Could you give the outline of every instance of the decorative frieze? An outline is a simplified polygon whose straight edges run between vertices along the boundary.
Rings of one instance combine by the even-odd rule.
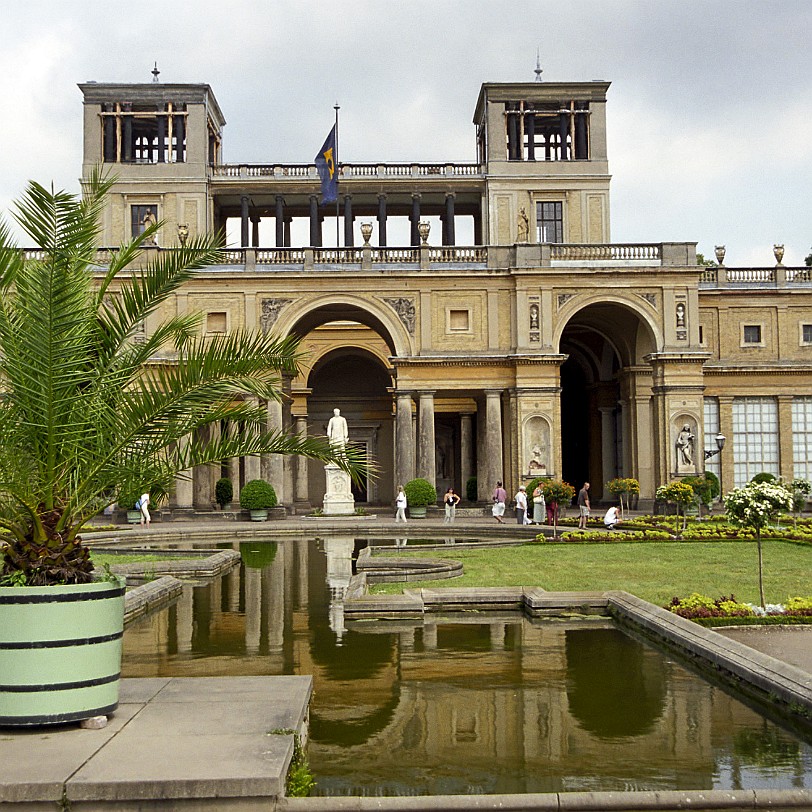
[[[263,334],[267,334],[271,329],[275,323],[282,309],[293,300],[286,298],[270,298],[268,299],[263,299],[262,304],[261,327]]]
[[[414,335],[415,331],[416,313],[415,302],[413,298],[405,297],[399,297],[395,298],[384,298],[383,300],[393,308],[400,318],[410,335]]]

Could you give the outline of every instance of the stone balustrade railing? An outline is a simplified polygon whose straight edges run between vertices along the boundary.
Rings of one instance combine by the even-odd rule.
[[[357,178],[385,178],[430,177],[446,178],[451,177],[474,177],[482,175],[482,166],[477,163],[459,163],[454,162],[438,164],[409,163],[341,164],[339,168],[339,176],[344,179]],[[308,179],[319,180],[315,165],[311,164],[222,164],[208,167],[211,179],[226,178],[241,178]]]
[[[662,257],[662,244],[550,244],[551,260],[580,261],[598,261],[602,260],[617,261],[640,260],[660,261]]]
[[[812,283],[812,268],[804,266],[798,267],[788,267],[781,265],[780,266],[753,268],[731,268],[723,266],[708,266],[702,269],[700,276],[700,286],[704,288],[711,287],[742,286],[782,286],[786,284],[795,284]]]

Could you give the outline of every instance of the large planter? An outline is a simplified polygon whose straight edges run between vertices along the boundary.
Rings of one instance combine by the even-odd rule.
[[[142,518],[142,514],[140,510],[127,510],[127,524],[138,524]]]
[[[409,514],[410,518],[418,519],[419,518],[426,518],[427,512],[427,506],[408,506]]]
[[[263,509],[261,510],[250,510],[249,512],[251,521],[260,522],[267,521],[268,515],[268,510]]]
[[[124,579],[116,581],[98,581],[87,584],[43,587],[0,587],[0,726],[25,726],[64,723],[111,713],[118,705],[124,614]]]

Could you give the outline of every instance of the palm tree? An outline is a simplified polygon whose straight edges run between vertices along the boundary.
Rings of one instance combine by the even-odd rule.
[[[112,180],[95,171],[81,198],[31,182],[15,209],[15,220],[39,248],[27,256],[13,244],[8,226],[0,222],[0,527],[6,531],[0,579],[15,584],[81,583],[92,579],[93,564],[78,534],[90,519],[121,496],[148,488],[155,499],[168,495],[179,472],[244,454],[296,454],[336,464],[357,478],[366,467],[359,452],[349,448],[338,457],[325,438],[307,438],[269,431],[258,399],[279,399],[281,373],[295,374],[301,357],[296,340],[242,331],[202,338],[200,314],[176,314],[165,319],[147,336],[141,331],[147,317],[157,312],[197,270],[223,261],[216,236],[203,236],[175,249],[162,252],[142,269],[128,271],[160,223],[112,253],[107,269],[96,264],[100,214]],[[243,426],[242,432],[206,432],[223,421]]]

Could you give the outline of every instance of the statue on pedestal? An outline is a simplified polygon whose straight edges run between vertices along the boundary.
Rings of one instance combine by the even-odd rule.
[[[349,438],[348,433],[348,428],[346,419],[340,413],[340,409],[335,408],[327,426],[327,436],[331,446],[342,452],[345,450]]]
[[[350,476],[333,462],[325,466],[326,482],[326,489],[323,505],[323,515],[354,515],[354,497],[352,493]],[[347,420],[340,413],[340,409],[334,408],[333,414],[328,423],[326,432],[331,448],[338,456],[344,456],[349,439]]]

